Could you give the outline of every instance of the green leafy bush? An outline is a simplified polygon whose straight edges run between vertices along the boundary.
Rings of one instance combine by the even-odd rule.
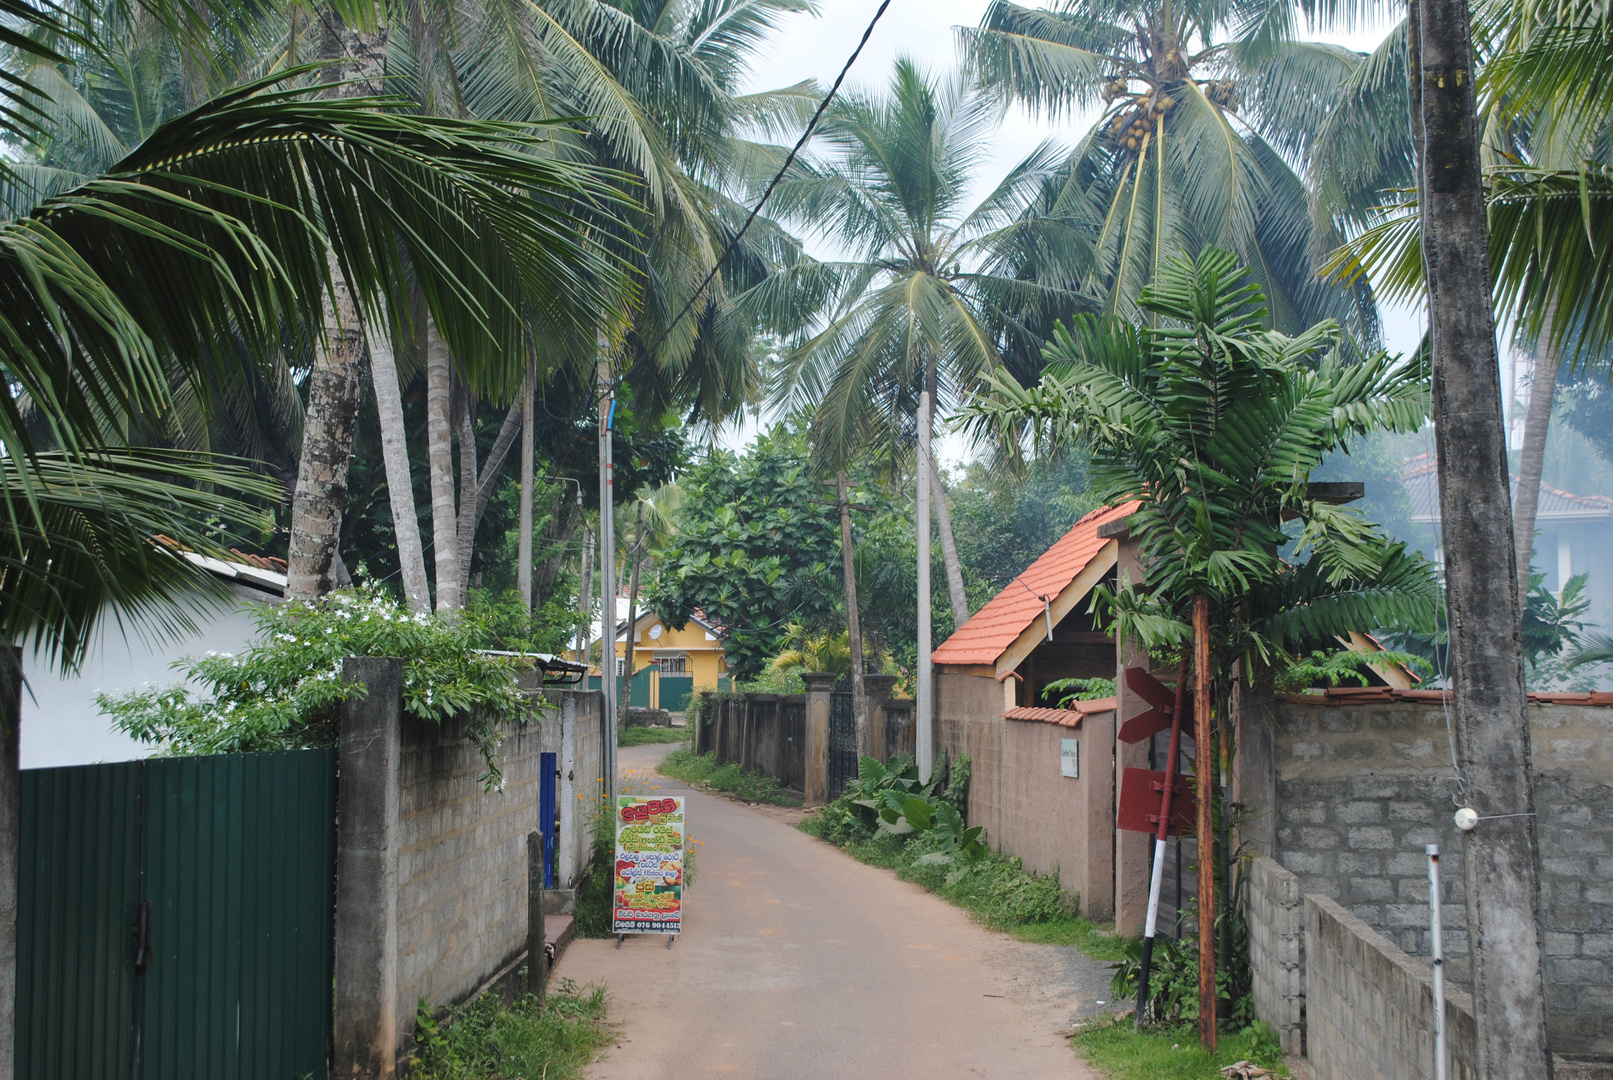
[[[1019,859],[988,850],[980,827],[963,827],[970,770],[965,756],[938,767],[930,783],[920,785],[910,758],[899,754],[886,765],[865,757],[857,777],[842,796],[811,814],[800,826],[801,830],[835,845],[861,861],[890,870],[965,909],[987,925],[1025,940],[1054,944],[1073,944],[1101,960],[1117,959],[1122,939],[1079,916],[1079,897],[1061,889],[1057,873],[1044,875],[1025,870]],[[925,811],[908,801],[917,800],[930,809],[927,824]]]
[[[412,614],[381,590],[339,591],[317,604],[293,602],[254,609],[259,640],[239,655],[217,652],[173,664],[185,681],[168,687],[97,696],[98,704],[120,730],[177,756],[325,746],[336,742],[342,701],[365,688],[342,679],[342,661],[349,656],[390,656],[403,658],[403,709],[412,716],[432,722],[460,720],[464,736],[480,748],[489,767],[483,781],[492,787],[502,780],[494,761],[501,721],[525,720],[547,705],[522,693],[516,680],[526,661],[479,651],[511,644],[499,631],[507,616],[497,604],[470,608],[453,623],[429,614]]]
[[[495,1080],[499,1078],[541,1078],[560,1080],[577,1077],[594,1052],[610,1042],[605,991],[602,987],[580,988],[569,979],[562,979],[541,1004],[534,995],[521,995],[508,1005],[496,994],[488,993],[438,1019],[423,999],[418,1006],[415,1041],[407,1061],[410,1080]]]

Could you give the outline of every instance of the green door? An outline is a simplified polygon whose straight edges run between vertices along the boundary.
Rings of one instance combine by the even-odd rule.
[[[672,676],[662,675],[660,679],[660,700],[662,708],[674,712],[684,712],[693,691],[693,676]]]
[[[287,1080],[326,1072],[330,1033],[336,753],[330,749],[183,758],[24,772],[19,922],[18,1072],[39,1080],[191,1080]]]

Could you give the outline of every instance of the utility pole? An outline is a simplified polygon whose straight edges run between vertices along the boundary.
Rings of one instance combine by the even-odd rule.
[[[928,369],[919,404],[916,507],[917,549],[917,606],[916,749],[917,766],[921,780],[928,781],[934,765],[931,679],[932,675],[932,655],[929,478],[933,397],[932,377]]]
[[[859,758],[873,755],[865,686],[865,666],[855,574],[851,510],[846,472],[842,469],[837,472],[836,478],[842,551],[842,558],[855,725]]]
[[[1552,1075],[1545,1031],[1537,835],[1521,638],[1521,611],[1493,311],[1469,10],[1466,0],[1411,0],[1407,20],[1414,126],[1420,126],[1418,156],[1422,244],[1428,286],[1437,458],[1460,790],[1477,817],[1476,827],[1463,833],[1466,913],[1477,1038],[1477,1073],[1484,1080]]]
[[[530,613],[532,602],[532,582],[533,562],[532,537],[535,472],[534,417],[535,372],[530,367],[523,388],[522,402],[521,463],[519,517],[518,562],[518,589],[523,607]]]
[[[596,372],[598,391],[600,522],[599,588],[602,604],[601,686],[603,697],[603,733],[606,795],[614,808],[617,789],[617,763],[615,621],[616,608],[614,518],[613,429],[615,404],[608,339],[601,330],[597,340],[598,353]]]

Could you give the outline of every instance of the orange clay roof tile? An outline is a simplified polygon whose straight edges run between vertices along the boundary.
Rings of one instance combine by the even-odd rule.
[[[1098,537],[1099,526],[1128,517],[1138,509],[1141,503],[1133,501],[1111,508],[1101,508],[1082,517],[1073,528],[935,650],[931,657],[935,664],[992,665],[1044,611],[1042,596],[1053,598],[1070,585],[1109,540]]]
[[[1109,698],[1072,702],[1070,708],[1022,707],[1011,708],[1003,714],[1004,719],[1050,723],[1071,728],[1078,726],[1086,715],[1114,711],[1117,705],[1116,698]]]

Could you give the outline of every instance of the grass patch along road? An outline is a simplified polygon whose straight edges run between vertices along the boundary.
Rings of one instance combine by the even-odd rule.
[[[1088,1062],[1114,1080],[1222,1080],[1222,1068],[1245,1060],[1271,1071],[1273,1077],[1287,1077],[1276,1038],[1267,1028],[1257,1025],[1235,1034],[1221,1034],[1214,1055],[1200,1048],[1196,1025],[1136,1030],[1130,1017],[1097,1022],[1073,1035],[1072,1044]]]
[[[690,728],[651,727],[647,726],[622,729],[618,736],[618,746],[628,747],[654,744],[685,743],[689,741]]]
[[[497,994],[489,993],[466,1005],[452,1009],[439,1020],[422,1004],[408,1071],[411,1080],[506,1080],[510,1078],[574,1080],[596,1051],[609,1044],[614,1036],[607,1021],[606,995],[603,987],[578,987],[569,980],[559,980],[540,1007],[537,997],[523,994],[507,1005]]]
[[[663,774],[702,790],[723,793],[747,802],[764,803],[795,808],[801,804],[801,796],[784,788],[775,778],[750,770],[745,770],[733,763],[717,766],[712,753],[696,754],[691,748],[681,748],[668,753],[656,767]]]

